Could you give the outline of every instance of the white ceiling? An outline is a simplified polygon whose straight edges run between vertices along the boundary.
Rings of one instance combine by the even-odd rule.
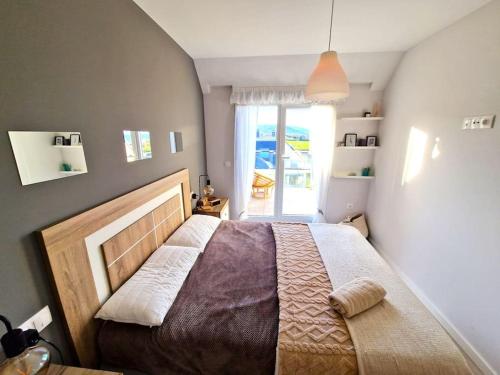
[[[331,0],[133,0],[173,38],[194,60],[201,87],[204,93],[210,92],[210,86],[280,86],[305,85],[320,53],[327,49],[328,41]],[[442,29],[489,2],[491,0],[335,0],[333,48],[339,51],[340,61],[346,72],[349,82],[368,84],[372,90],[383,90],[405,51]]]
[[[203,93],[210,93],[210,86],[236,86],[243,87],[266,86],[300,86],[306,84],[310,74],[318,61],[318,55],[295,55],[291,56],[241,57],[233,58],[220,58],[198,59],[194,60]],[[384,52],[382,53],[354,53],[340,54],[339,59],[351,84],[360,84],[370,83],[370,90],[381,90],[385,87],[404,52]]]
[[[138,5],[168,33],[183,49],[195,59],[200,58],[317,54],[326,49],[328,44],[330,9],[330,0],[134,0]],[[336,0],[334,18],[334,48],[340,52],[367,52],[404,51],[487,3],[490,0]]]

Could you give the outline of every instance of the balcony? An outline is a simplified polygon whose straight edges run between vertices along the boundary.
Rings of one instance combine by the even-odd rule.
[[[283,215],[313,215],[316,209],[315,196],[310,184],[309,170],[291,169],[287,169],[285,172],[283,195]],[[263,192],[251,196],[249,203],[247,212],[249,216],[274,216],[274,210],[276,187],[270,187],[267,195]],[[254,171],[268,177],[274,181],[275,179],[275,169],[257,169]]]

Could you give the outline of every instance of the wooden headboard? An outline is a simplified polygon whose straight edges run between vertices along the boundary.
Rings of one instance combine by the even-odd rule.
[[[40,238],[71,342],[81,365],[85,367],[97,367],[99,362],[98,358],[96,337],[97,329],[94,316],[111,293],[118,289],[169,236],[181,224],[191,215],[191,195],[188,170],[184,169],[122,196],[41,231]]]
[[[132,276],[148,257],[183,223],[184,219],[183,212],[179,195],[175,194],[164,203],[145,215],[123,230],[102,244],[102,249],[107,273],[112,292],[114,292],[131,276]]]

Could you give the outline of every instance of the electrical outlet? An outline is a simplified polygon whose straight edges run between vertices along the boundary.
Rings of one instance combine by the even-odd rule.
[[[19,326],[22,330],[32,329],[36,329],[39,333],[52,322],[52,318],[50,310],[48,306],[45,307]]]
[[[480,122],[480,128],[483,129],[492,128],[494,123],[495,117],[495,115],[484,115],[486,116],[482,116]]]
[[[347,209],[353,209],[354,205],[353,203],[347,203],[346,206]]]
[[[495,117],[495,115],[477,115],[479,116],[468,117],[464,118],[462,125],[462,129],[467,130],[483,129],[487,129],[492,128],[494,123]]]

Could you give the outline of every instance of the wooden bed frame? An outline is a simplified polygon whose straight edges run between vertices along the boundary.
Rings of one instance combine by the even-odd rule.
[[[65,319],[65,324],[71,343],[81,365],[85,367],[97,367],[99,363],[96,338],[97,326],[94,316],[107,298],[124,283],[163,242],[191,215],[192,209],[188,170],[184,169],[55,225],[40,231],[40,238],[58,300]]]

